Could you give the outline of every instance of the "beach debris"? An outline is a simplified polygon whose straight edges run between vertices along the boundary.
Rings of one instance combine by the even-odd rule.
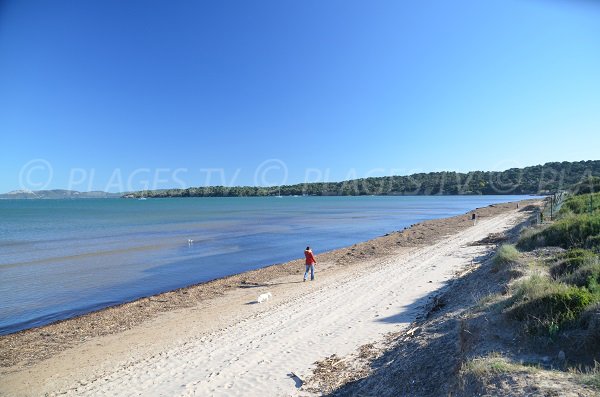
[[[507,240],[508,238],[505,233],[490,233],[489,235],[484,238],[478,241],[470,243],[469,245],[474,246],[498,245],[503,242]]]
[[[166,299],[158,299],[150,297],[149,300],[149,301],[154,302],[165,303],[169,301]]]
[[[404,333],[405,336],[410,337],[414,336],[420,329],[420,327],[416,326],[418,327],[414,327]]]
[[[341,363],[342,363],[351,358],[351,356],[348,356],[348,357],[340,359],[332,364],[332,367],[336,367],[337,366]]]
[[[357,353],[352,354],[342,358],[334,354],[314,363],[316,367],[311,375],[303,382],[305,386],[303,390],[316,393],[325,394],[331,393],[342,385],[368,376],[372,370],[370,363],[381,354],[382,350],[372,343],[370,343],[360,347]]]

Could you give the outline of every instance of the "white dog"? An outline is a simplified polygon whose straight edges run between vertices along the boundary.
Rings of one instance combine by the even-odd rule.
[[[269,300],[272,296],[271,292],[266,292],[268,293],[264,293],[258,296],[257,301],[259,303],[265,302],[265,301]]]

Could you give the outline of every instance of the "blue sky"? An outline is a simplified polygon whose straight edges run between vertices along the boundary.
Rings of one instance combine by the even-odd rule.
[[[398,1],[53,1],[9,1],[0,3],[0,192],[23,188],[57,188],[119,190],[223,184],[264,185],[443,170],[494,170],[554,161],[599,159],[600,135],[600,6],[593,1],[515,0],[402,2]]]

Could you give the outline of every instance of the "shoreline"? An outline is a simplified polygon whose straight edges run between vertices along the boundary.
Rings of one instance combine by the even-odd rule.
[[[274,264],[281,264],[302,256],[297,243],[305,240],[323,252],[342,248],[365,241],[425,220],[458,215],[477,207],[530,198],[525,196],[437,197],[355,197],[317,198],[317,202],[289,199],[285,201],[257,198],[258,201],[234,198],[235,202],[198,198],[196,204],[174,198],[164,205],[157,201],[149,207],[136,204],[105,205],[99,200],[88,206],[69,199],[58,205],[64,218],[52,214],[53,205],[37,204],[32,207],[18,204],[8,207],[7,225],[22,230],[18,234],[4,238],[0,245],[7,248],[3,269],[11,287],[5,291],[4,315],[0,325],[0,336],[46,325],[125,303]],[[29,230],[29,225],[40,221],[40,228]],[[90,211],[106,214],[102,218],[93,217]],[[26,277],[28,273],[42,277]],[[25,218],[16,216],[22,212]]]
[[[51,357],[93,338],[121,333],[172,311],[193,307],[236,290],[262,287],[280,278],[292,276],[300,277],[303,270],[303,259],[297,259],[281,264],[277,264],[142,298],[46,325],[0,336],[0,367],[4,369],[17,366],[26,367]],[[476,211],[480,220],[514,209],[517,202],[512,202],[493,205],[472,210],[464,214],[452,217],[435,219],[415,224],[408,228],[346,247],[318,254],[319,272],[346,268],[364,261],[384,258],[391,255],[399,248],[419,247],[433,244],[443,238],[473,226],[469,214]],[[533,198],[519,202],[521,211],[540,198]]]

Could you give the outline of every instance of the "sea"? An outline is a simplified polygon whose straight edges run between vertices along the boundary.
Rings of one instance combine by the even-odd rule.
[[[0,335],[35,327],[143,297],[302,257],[304,248],[309,244],[318,258],[320,252],[339,248],[399,230],[421,221],[457,215],[491,204],[518,201],[529,196],[437,196],[281,197],[126,199],[0,200]]]

